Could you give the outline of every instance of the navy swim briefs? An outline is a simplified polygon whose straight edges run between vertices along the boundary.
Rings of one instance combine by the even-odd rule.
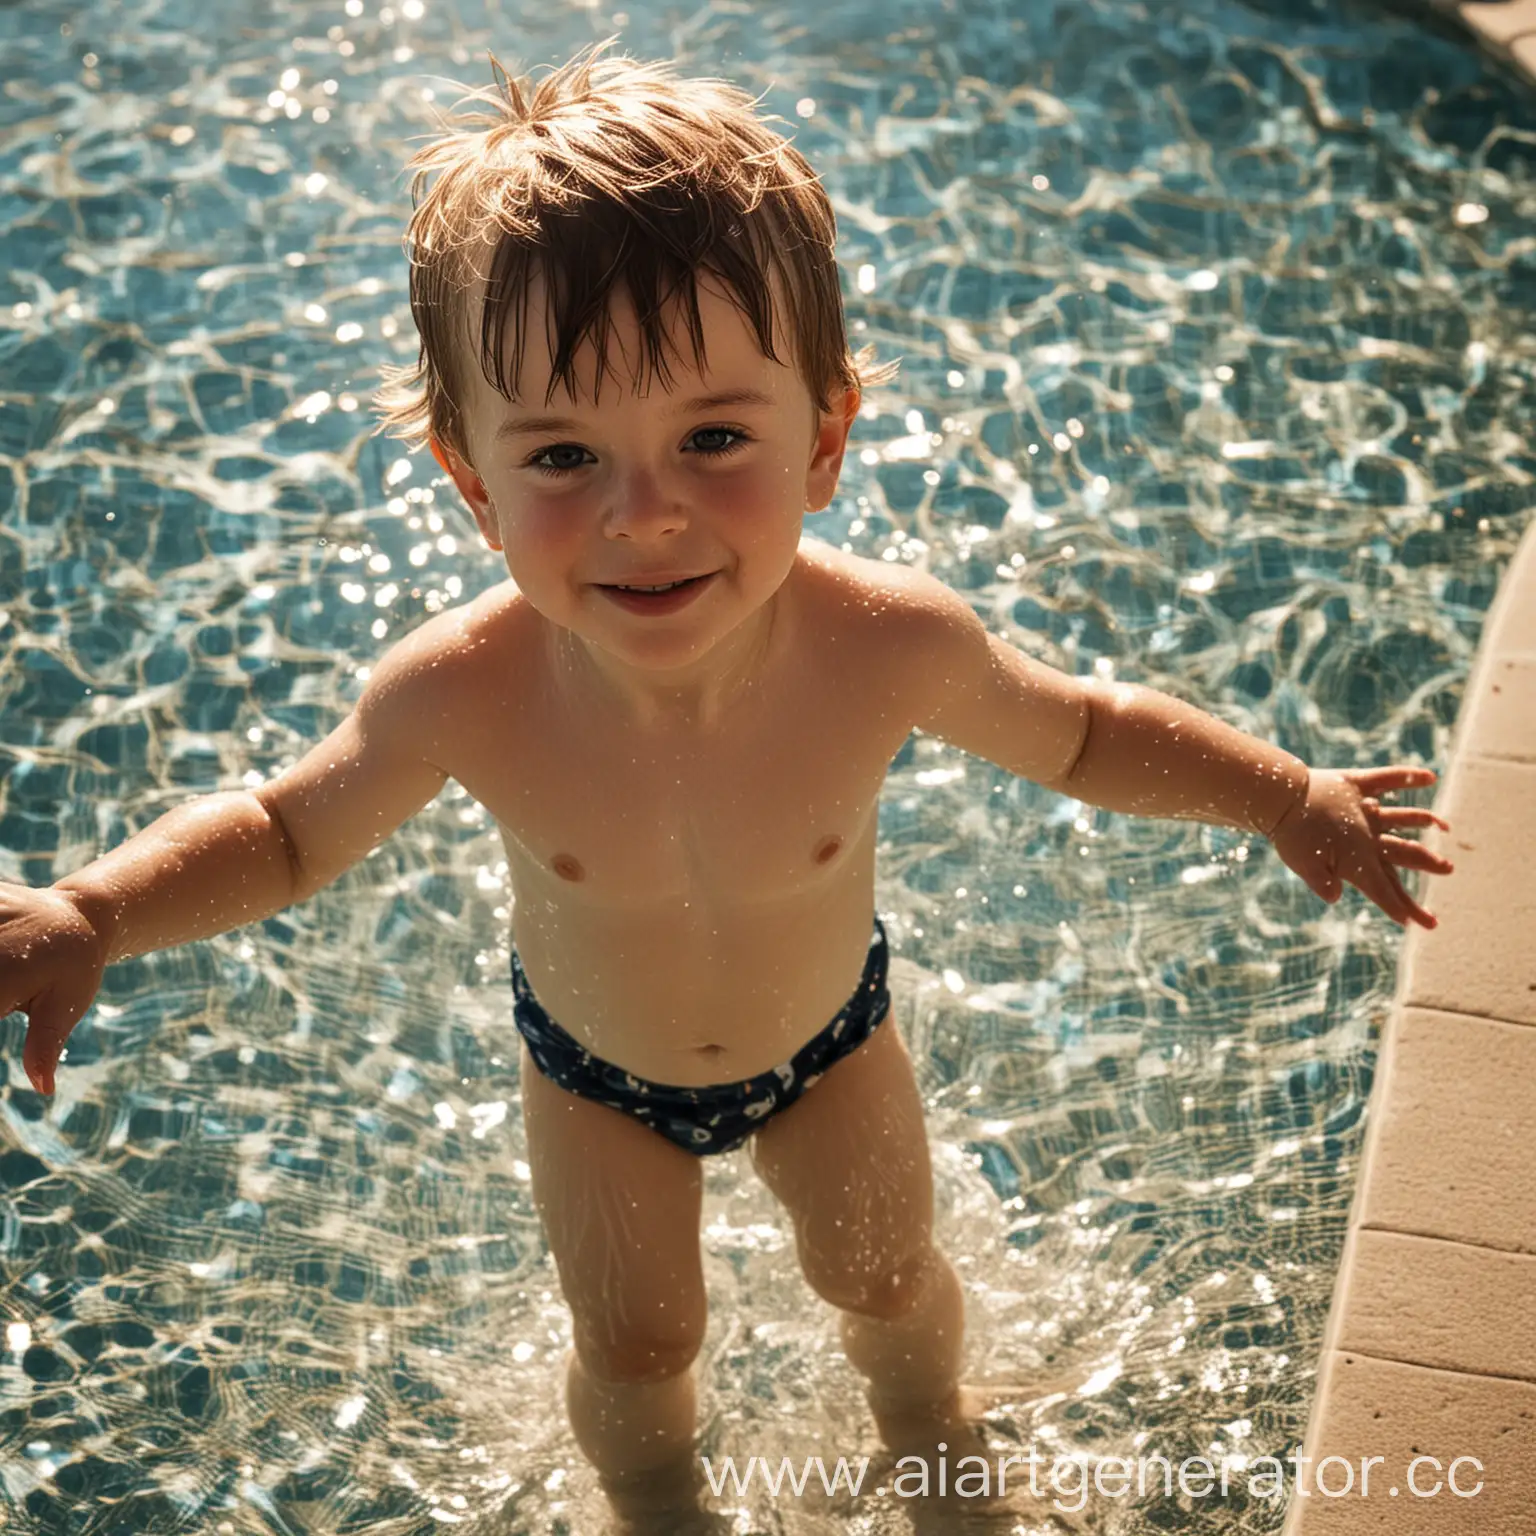
[[[784,1063],[746,1080],[695,1087],[667,1085],[640,1078],[589,1052],[550,1017],[534,996],[514,945],[511,954],[515,1022],[538,1069],[562,1088],[632,1116],[679,1147],[700,1157],[734,1150],[771,1118],[795,1102],[834,1064],[866,1042],[890,1006],[887,936],[877,914],[863,972],[855,993],[831,1021]]]

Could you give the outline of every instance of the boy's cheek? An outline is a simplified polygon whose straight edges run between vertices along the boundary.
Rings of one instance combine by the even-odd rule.
[[[573,538],[570,526],[552,518],[544,519],[519,516],[515,523],[502,525],[502,553],[510,574],[524,594],[542,608],[546,601],[559,602],[574,587],[590,579],[591,558],[584,553],[579,540]]]
[[[555,574],[566,573],[573,567],[579,574],[585,548],[592,541],[583,537],[584,517],[569,505],[559,506],[525,502],[519,506],[515,514],[502,522],[508,556]]]

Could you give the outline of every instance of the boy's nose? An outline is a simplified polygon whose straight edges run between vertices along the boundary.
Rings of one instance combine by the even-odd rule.
[[[674,500],[659,494],[636,494],[622,497],[609,511],[605,519],[605,530],[610,537],[651,537],[684,530],[688,521],[686,510]]]

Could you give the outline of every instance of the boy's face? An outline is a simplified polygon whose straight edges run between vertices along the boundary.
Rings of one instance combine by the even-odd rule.
[[[472,365],[465,419],[472,465],[435,440],[432,450],[458,486],[490,547],[501,550],[518,589],[547,620],[573,632],[613,675],[643,685],[707,686],[716,647],[729,640],[716,663],[744,640],[737,630],[767,606],[793,567],[805,511],[824,508],[833,496],[859,392],[849,391],[821,416],[794,367],[762,356],[750,325],[712,280],[701,275],[697,290],[708,372],[697,373],[687,331],[676,309],[668,316],[677,347],[666,354],[672,387],[652,372],[644,398],[633,393],[642,353],[640,331],[627,293],[614,294],[601,404],[593,404],[597,354],[590,337],[574,358],[576,400],[559,385],[545,408],[552,358],[539,319],[546,313],[542,280],[531,290],[518,402],[507,402]],[[669,612],[634,612],[605,588],[710,574],[685,604]],[[757,390],[768,402],[684,407],[692,398],[732,390]],[[547,416],[568,418],[568,424],[524,430],[519,420]],[[792,355],[776,334],[780,357]]]

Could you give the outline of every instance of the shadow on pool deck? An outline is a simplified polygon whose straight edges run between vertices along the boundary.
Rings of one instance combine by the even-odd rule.
[[[1536,1107],[1536,890],[1530,849],[1536,844],[1536,526],[1527,529],[1490,612],[1453,736],[1435,808],[1453,830],[1428,829],[1422,841],[1455,862],[1455,874],[1436,878],[1432,904],[1440,926],[1406,930],[1396,994],[1383,1033],[1363,1159],[1329,1318],[1304,1453],[1308,1459],[1292,1496],[1285,1536],[1406,1536],[1474,1532],[1482,1536],[1527,1536],[1536,1531]],[[1361,1493],[1366,1457],[1377,1460]]]

